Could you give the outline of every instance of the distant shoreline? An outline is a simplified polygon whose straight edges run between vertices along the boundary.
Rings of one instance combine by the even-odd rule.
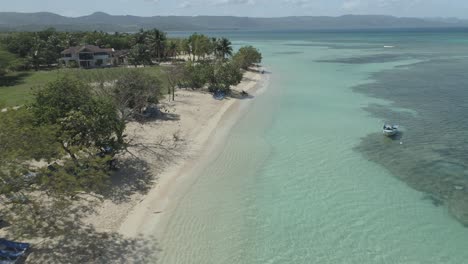
[[[10,12],[0,12],[0,31],[35,31],[52,27],[60,31],[82,31],[95,30],[109,32],[137,32],[140,28],[147,29],[156,27],[162,30],[175,32],[180,31],[223,31],[258,30],[262,31],[277,30],[351,30],[356,29],[360,30],[367,29],[380,30],[384,29],[457,28],[468,28],[468,20],[455,18],[433,18],[399,17],[384,15],[353,15],[331,16],[295,16],[273,17],[249,17],[227,16],[152,16],[148,17],[127,15],[112,15],[101,12],[96,12],[87,16],[69,17],[47,12],[28,13]]]

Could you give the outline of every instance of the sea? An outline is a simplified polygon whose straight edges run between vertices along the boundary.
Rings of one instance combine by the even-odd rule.
[[[163,235],[157,238],[161,249],[154,263],[175,264],[333,264],[337,263],[356,264],[384,263],[395,264],[461,264],[468,262],[468,29],[430,29],[386,30],[256,32],[252,31],[202,32],[212,36],[223,36],[232,39],[235,49],[247,45],[255,46],[261,51],[269,80],[266,89],[250,100],[248,107],[227,135],[217,156],[202,171],[171,213]],[[399,124],[401,133],[392,139],[382,136],[382,128],[385,123]],[[183,36],[188,32],[177,32],[171,36]]]

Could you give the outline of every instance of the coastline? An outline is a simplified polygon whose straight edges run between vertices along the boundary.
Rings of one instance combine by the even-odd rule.
[[[91,219],[91,223],[109,231],[117,231],[121,234],[128,237],[135,237],[139,235],[154,235],[158,237],[162,234],[165,224],[170,217],[171,211],[176,209],[178,201],[183,197],[184,193],[196,180],[201,171],[216,157],[216,153],[222,149],[222,139],[226,137],[230,129],[242,115],[249,103],[250,99],[243,99],[227,98],[221,101],[214,100],[209,93],[179,91],[174,105],[187,103],[178,102],[180,97],[189,98],[194,105],[188,107],[193,112],[198,111],[202,117],[198,120],[191,120],[183,119],[184,115],[180,115],[181,119],[178,125],[181,129],[185,128],[189,131],[180,137],[187,144],[181,151],[185,154],[176,157],[168,162],[162,169],[152,169],[151,172],[157,179],[146,194],[133,197],[132,201],[118,205],[108,202],[103,205],[100,213]],[[240,84],[232,89],[236,91],[246,91],[252,95],[263,92],[261,88],[267,85],[268,77],[258,72],[247,71]],[[202,109],[198,105],[211,103],[213,106]],[[213,111],[211,115],[203,116],[203,111]],[[120,216],[113,215],[118,209]],[[152,140],[157,139],[153,134]],[[146,129],[145,134],[150,134]],[[109,211],[107,213],[101,211]]]

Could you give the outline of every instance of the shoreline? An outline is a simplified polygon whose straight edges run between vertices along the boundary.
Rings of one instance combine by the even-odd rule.
[[[138,203],[127,213],[117,230],[121,234],[128,237],[135,237],[141,234],[161,237],[167,223],[171,216],[171,212],[177,208],[179,202],[184,196],[185,190],[189,189],[191,185],[195,183],[199,175],[207,165],[208,166],[222,149],[222,142],[232,128],[246,110],[252,99],[243,99],[227,98],[222,101],[215,114],[208,119],[199,129],[188,135],[188,138],[184,138],[189,144],[185,152],[190,153],[187,156],[179,157],[174,160],[158,173],[158,180],[151,188],[149,192],[140,199]],[[243,81],[232,90],[245,91],[252,95],[256,95],[261,94],[268,83],[269,77],[258,72],[249,71],[245,73]]]

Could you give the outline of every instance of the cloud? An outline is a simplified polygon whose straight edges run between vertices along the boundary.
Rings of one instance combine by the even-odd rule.
[[[282,2],[286,4],[295,6],[300,7],[305,7],[310,5],[310,1],[308,0],[283,0]]]
[[[345,0],[342,5],[342,8],[346,10],[353,10],[355,9],[361,5],[361,0]]]
[[[345,10],[348,11],[361,10],[365,10],[373,12],[381,10],[381,11],[385,11],[387,9],[391,9],[395,10],[402,9],[414,8],[418,4],[422,2],[422,0],[344,0],[341,7]]]
[[[182,9],[188,8],[192,7],[192,3],[188,2],[189,1],[185,1],[181,3],[180,3],[178,7]]]
[[[161,0],[144,0],[145,2],[158,4],[160,1]]]
[[[255,0],[216,0],[212,2],[212,3],[216,5],[251,5],[255,4]]]

